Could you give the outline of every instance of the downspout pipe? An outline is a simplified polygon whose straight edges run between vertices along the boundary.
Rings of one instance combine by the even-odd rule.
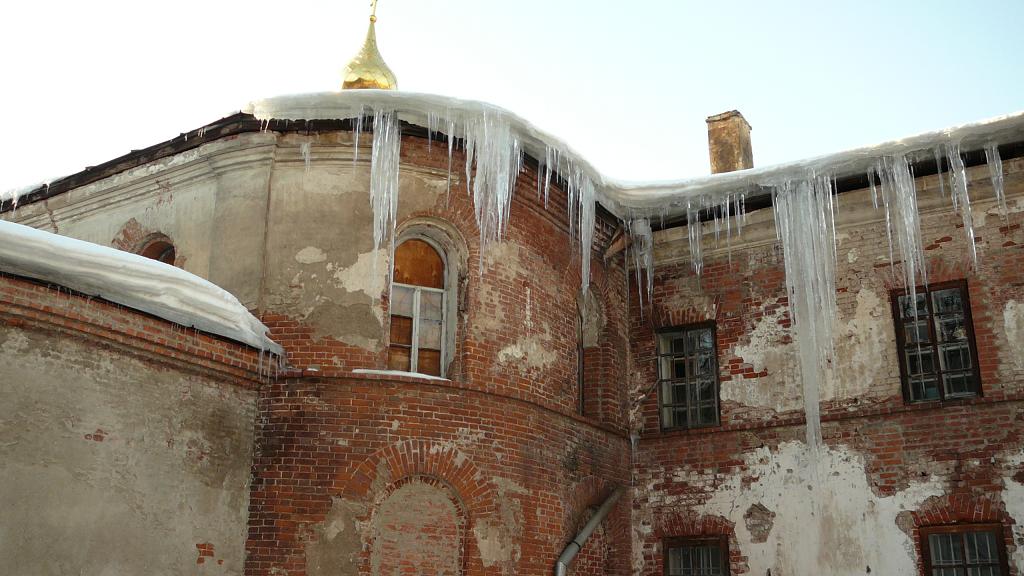
[[[606,499],[578,534],[563,550],[556,563],[554,572],[556,576],[565,576],[569,565],[580,551],[590,536],[608,514],[625,491],[625,487],[619,487]]]

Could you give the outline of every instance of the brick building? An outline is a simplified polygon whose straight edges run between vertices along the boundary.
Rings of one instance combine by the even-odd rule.
[[[55,277],[26,277],[0,265],[1,470],[5,479],[0,554],[15,573],[376,574],[539,574],[553,571],[558,557],[595,514],[601,519],[567,569],[574,574],[1022,574],[1024,570],[1024,251],[1024,121],[1017,115],[969,129],[955,156],[966,163],[977,264],[971,259],[963,211],[949,205],[957,166],[930,154],[936,138],[902,148],[910,158],[925,268],[916,315],[905,284],[873,178],[848,167],[848,155],[826,159],[835,197],[834,353],[809,411],[785,263],[767,182],[807,167],[753,172],[749,126],[737,112],[708,118],[714,176],[648,192],[669,208],[725,188],[746,194],[744,215],[723,215],[721,205],[647,213],[614,197],[599,180],[592,243],[584,241],[578,166],[530,149],[532,133],[512,119],[518,161],[501,242],[490,241],[470,176],[481,179],[482,151],[466,146],[475,104],[445,119],[403,109],[393,231],[376,245],[380,120],[355,95],[311,95],[303,112],[262,113],[260,106],[52,183],[0,205],[2,219],[160,260],[223,287],[264,324],[284,353],[272,360],[252,345],[187,327],[170,317],[78,291]],[[359,114],[311,113],[353,102]],[[808,440],[807,429],[821,419],[820,447]],[[995,144],[999,169],[983,149]]]

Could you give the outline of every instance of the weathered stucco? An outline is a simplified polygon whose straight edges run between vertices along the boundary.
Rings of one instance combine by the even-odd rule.
[[[781,307],[760,319],[749,333],[748,341],[736,345],[734,355],[741,358],[757,372],[767,372],[766,376],[755,379],[747,379],[740,375],[721,382],[720,399],[724,402],[732,402],[749,407],[768,408],[780,412],[802,408],[802,386],[798,377],[798,368],[796,364],[796,348],[790,337],[790,330],[781,324],[787,311]]]
[[[877,385],[895,369],[895,356],[890,350],[889,342],[893,339],[892,322],[888,302],[866,287],[857,292],[855,309],[849,314],[841,314],[836,326],[835,363],[820,391],[821,401],[839,400],[889,394],[888,388]]]
[[[252,457],[254,394],[64,336],[0,326],[0,381],[4,400],[0,405],[0,476],[5,480],[0,499],[4,520],[0,525],[0,557],[11,574],[242,574],[247,515],[249,470]]]
[[[927,498],[942,494],[947,481],[939,474],[932,474],[890,497],[879,497],[871,488],[861,455],[847,447],[823,447],[816,457],[804,442],[792,441],[771,449],[766,446],[743,454],[743,472],[729,475],[680,467],[663,471],[673,482],[697,486],[716,486],[700,503],[676,501],[671,497],[659,497],[655,485],[663,481],[660,477],[647,478],[641,489],[651,491],[651,508],[678,506],[697,519],[702,516],[723,517],[735,525],[736,540],[747,561],[749,574],[817,574],[826,566],[829,574],[859,576],[866,574],[909,575],[915,572],[916,555],[913,540],[897,526],[895,519],[900,512],[918,508]],[[767,535],[765,522],[751,523],[747,518],[749,511],[760,507],[774,514]],[[651,518],[643,510],[634,529],[641,534],[651,532]],[[635,559],[643,564],[643,555]]]

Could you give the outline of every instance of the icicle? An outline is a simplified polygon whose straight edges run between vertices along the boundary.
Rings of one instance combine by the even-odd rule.
[[[870,187],[873,207],[876,211],[878,208],[878,198],[877,189],[874,178],[874,171],[871,169],[869,169],[866,174]]]
[[[883,197],[886,207],[888,225],[891,229],[890,237],[895,237],[902,264],[903,284],[913,300],[916,296],[916,287],[919,283],[927,285],[927,270],[920,227],[920,217],[917,205],[915,182],[905,155],[884,157],[880,162],[879,175],[882,181]]]
[[[731,229],[731,196],[727,194],[723,202],[720,210],[724,213],[723,217],[725,222],[726,234],[727,260],[730,266],[731,264],[731,238],[732,234]]]
[[[879,181],[881,187],[880,192],[882,203],[884,209],[889,259],[890,266],[890,270],[894,283],[896,280],[896,262],[894,252],[892,233],[893,228],[891,214],[889,206],[889,194],[888,189],[884,187],[882,177],[884,170],[881,161],[877,161],[873,172],[878,175]]]
[[[300,153],[304,161],[305,168],[305,172],[309,172],[311,164],[311,142],[303,142],[300,146]]]
[[[627,235],[629,235],[639,298],[639,308],[642,314],[645,293],[648,302],[652,302],[653,290],[653,232],[648,218],[634,217],[626,222]]]
[[[447,175],[446,207],[450,198],[451,186],[453,148],[455,137],[454,133],[455,127],[454,121],[448,115],[447,122],[447,134],[448,138],[447,145],[448,158]]]
[[[977,270],[977,254],[972,211],[968,188],[968,179],[965,166],[961,157],[959,143],[953,143],[946,146],[947,159],[951,176],[951,184],[954,200],[954,209],[960,212],[968,245],[972,268]]]
[[[695,201],[691,199],[687,199],[686,209],[687,215],[687,227],[691,266],[695,275],[700,280],[703,267],[702,236],[702,226],[699,216],[699,207],[697,207]]]
[[[401,137],[400,123],[395,112],[375,108],[373,116],[373,145],[371,155],[371,173],[370,198],[374,219],[374,249],[379,250],[387,238],[393,240],[397,211],[399,187],[399,168]]]
[[[544,188],[544,205],[547,210],[549,203],[549,196],[552,174],[558,170],[559,157],[558,156],[558,149],[548,146],[545,150],[545,165]]]
[[[945,185],[943,173],[942,154],[940,147],[936,146],[932,151],[936,165],[936,174],[938,179],[940,190],[940,196],[945,197]]]
[[[787,292],[789,296],[791,319],[798,346],[806,422],[806,438],[811,454],[816,455],[821,445],[819,384],[825,380],[833,355],[833,326],[836,316],[835,281],[835,230],[830,216],[832,188],[829,177],[812,177],[807,180],[786,183],[773,191],[777,232],[781,241],[785,258]]]
[[[990,143],[985,148],[986,161],[988,166],[993,189],[999,208],[1000,215],[1005,222],[1008,216],[1008,210],[1005,197],[1004,188],[1004,179],[1001,159],[998,147],[995,143]]]
[[[745,218],[744,206],[745,198],[745,193],[740,193],[734,197],[734,209],[737,234],[738,237],[742,237],[742,230]]]
[[[353,165],[355,165],[358,161],[360,137],[364,127],[363,123],[364,121],[365,110],[363,106],[360,106],[359,114],[355,119],[354,133],[353,138],[354,138]]]
[[[590,178],[584,178],[578,193],[579,205],[579,233],[582,264],[581,272],[582,292],[586,295],[590,282],[590,269],[596,209],[595,188]]]
[[[481,262],[487,246],[503,236],[508,219],[516,181],[521,168],[522,155],[518,138],[513,132],[507,117],[485,111],[467,120],[465,128],[467,189],[472,193],[477,223],[480,232]],[[476,171],[471,186],[469,181],[474,164]]]
[[[434,135],[439,132],[440,120],[436,111],[429,111],[427,114],[427,131],[428,153],[431,149]]]

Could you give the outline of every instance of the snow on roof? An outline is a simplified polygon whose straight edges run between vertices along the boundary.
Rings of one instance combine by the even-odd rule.
[[[268,329],[231,294],[210,282],[186,271],[142,256],[95,244],[54,234],[11,222],[0,221],[0,271],[53,283],[159,317],[172,322],[249,345],[282,356],[283,349],[267,336]]]
[[[874,145],[778,165],[687,179],[655,182],[615,180],[604,176],[566,143],[507,110],[487,103],[428,94],[396,91],[368,90],[345,91],[281,96],[252,102],[242,110],[262,120],[306,120],[349,119],[372,113],[374,109],[395,110],[402,120],[430,129],[443,128],[447,122],[437,122],[437,118],[453,120],[456,126],[472,115],[488,114],[501,116],[509,121],[524,150],[537,159],[545,159],[548,150],[556,150],[561,158],[569,158],[594,182],[599,202],[622,219],[632,215],[685,215],[687,200],[703,196],[718,199],[734,194],[777,185],[788,180],[806,179],[809,173],[839,177],[865,174],[880,157],[903,154],[914,160],[917,153],[922,158],[932,158],[935,146],[950,143],[959,143],[964,152],[991,144],[1001,145],[1024,140],[1024,112],[1017,113]]]

